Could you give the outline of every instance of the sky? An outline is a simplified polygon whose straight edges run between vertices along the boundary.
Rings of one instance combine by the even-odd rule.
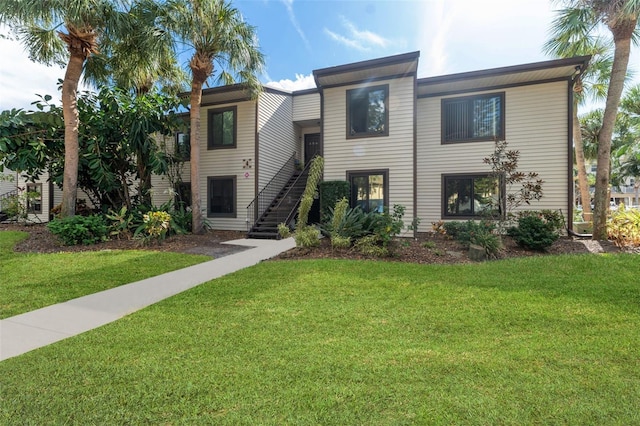
[[[273,0],[234,0],[233,5],[240,10],[247,22],[256,27],[261,50],[266,58],[266,69],[259,79],[266,85],[290,91],[314,88],[312,70],[420,50],[418,78],[530,63],[552,59],[542,51],[556,7],[547,0]],[[58,100],[57,81],[64,76],[64,70],[31,62],[20,44],[15,41],[0,38],[0,110],[15,108],[28,108],[38,95],[50,94]],[[640,48],[634,47],[630,63],[640,73]],[[0,34],[7,32],[0,28]]]

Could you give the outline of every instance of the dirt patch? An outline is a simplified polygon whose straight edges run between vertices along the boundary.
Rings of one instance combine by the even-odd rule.
[[[127,239],[118,239],[107,241],[92,245],[86,245],[64,246],[56,236],[52,234],[44,224],[27,225],[9,224],[0,224],[0,231],[7,230],[23,231],[29,233],[29,237],[16,245],[15,252],[30,252],[45,253],[114,250],[129,250],[133,249],[200,254],[217,258],[246,250],[247,247],[225,244],[221,242],[245,238],[246,233],[235,231],[210,231],[200,235],[176,235],[167,238],[159,244],[142,245],[139,240]]]
[[[140,241],[128,239],[112,240],[93,245],[63,246],[44,224],[30,225],[0,224],[0,230],[17,230],[29,233],[29,238],[17,245],[15,250],[19,252],[36,252],[41,253],[136,249],[201,254],[217,258],[246,250],[246,247],[222,244],[225,241],[245,238],[246,233],[237,231],[210,231],[200,235],[183,235],[171,236],[159,244],[141,245]],[[386,259],[391,261],[432,264],[472,263],[465,248],[459,243],[439,234],[431,233],[424,233],[415,238],[398,238],[392,242],[392,255]],[[560,238],[547,250],[543,252],[527,250],[516,245],[510,237],[503,237],[504,248],[496,258],[503,259],[527,256],[539,256],[559,254],[598,253],[616,253],[622,250],[607,241],[596,241],[567,237]],[[275,259],[285,260],[294,259],[380,259],[375,257],[365,256],[353,249],[343,250],[333,249],[328,239],[323,237],[320,247],[311,249],[295,248],[279,255]],[[640,253],[640,248],[631,248],[624,251]]]

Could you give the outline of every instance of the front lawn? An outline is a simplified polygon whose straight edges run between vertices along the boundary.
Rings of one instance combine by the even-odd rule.
[[[638,255],[582,255],[537,257],[468,265],[419,265],[383,262],[322,260],[266,262],[200,286],[93,331],[0,363],[1,391],[0,418],[4,424],[319,424],[327,425],[366,424],[640,424],[640,291]]]
[[[210,257],[185,254],[136,250],[130,251],[107,251],[47,254],[26,254],[13,252],[13,245],[28,236],[25,232],[1,231],[0,239],[0,319],[8,317],[136,281],[210,260]]]

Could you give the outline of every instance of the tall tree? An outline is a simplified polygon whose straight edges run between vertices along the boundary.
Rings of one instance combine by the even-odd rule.
[[[64,120],[64,173],[61,215],[65,217],[75,215],[76,193],[78,182],[79,152],[78,131],[81,124],[78,109],[78,86],[82,75],[89,82],[115,84],[146,93],[162,75],[167,82],[172,82],[181,77],[176,72],[176,59],[167,34],[157,30],[153,15],[141,0],[0,0],[0,22],[8,25],[27,49],[32,60],[49,65],[57,64],[66,68],[62,85],[62,105]]]
[[[550,30],[550,37],[543,48],[546,53],[562,58],[588,55],[592,56],[589,66],[584,73],[577,76],[574,83],[573,128],[573,137],[576,165],[578,173],[578,185],[584,220],[588,221],[592,220],[591,199],[585,162],[586,158],[578,114],[579,107],[584,104],[587,98],[595,100],[604,100],[606,96],[607,84],[610,78],[612,59],[610,53],[613,47],[611,42],[592,32],[594,17],[593,10],[588,8],[566,8],[558,11]]]
[[[62,207],[61,213],[63,217],[75,215],[79,152],[78,136],[79,116],[77,105],[77,96],[78,86],[87,58],[96,53],[105,45],[104,41],[112,40],[127,21],[127,15],[124,11],[125,2],[113,0],[0,0],[0,22],[10,26],[28,50],[31,59],[49,65],[55,64],[66,66],[62,87],[62,102],[65,128],[64,141],[65,150]]]
[[[199,169],[200,153],[200,110],[203,86],[211,77],[215,77],[214,82],[218,84],[231,84],[237,82],[243,83],[252,96],[257,97],[261,88],[257,75],[263,68],[264,58],[259,49],[255,28],[244,21],[241,13],[225,0],[167,0],[165,4],[166,14],[163,18],[168,29],[178,36],[179,42],[189,47],[193,52],[189,64],[191,75],[190,110],[190,136],[191,146],[190,167],[193,218],[192,232],[200,234],[203,230]]]
[[[603,125],[599,135],[598,144],[598,158],[594,199],[593,239],[607,239],[606,220],[609,209],[609,184],[611,169],[611,144],[617,114],[627,72],[632,40],[638,27],[638,15],[640,11],[640,0],[565,0],[569,8],[589,10],[592,17],[589,23],[593,25],[593,31],[597,31],[600,24],[605,26],[611,34],[614,42],[614,55],[603,120]]]

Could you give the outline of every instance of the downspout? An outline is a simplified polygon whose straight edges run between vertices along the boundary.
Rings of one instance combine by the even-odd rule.
[[[414,85],[413,89],[414,93],[413,98],[413,217],[412,224],[416,224],[417,214],[417,195],[418,197],[417,185],[418,181],[417,176],[417,89],[417,72],[414,76],[413,81]],[[416,225],[413,228],[413,235],[414,239],[417,238],[417,234],[418,230]]]
[[[255,117],[254,128],[255,132],[254,147],[255,152],[254,153],[255,160],[254,162],[255,166],[254,173],[254,194],[253,198],[255,199],[260,191],[259,186],[259,172],[260,158],[259,154],[260,148],[260,134],[258,129],[259,121],[259,115],[260,111],[259,106],[259,97],[256,101],[255,110]],[[257,202],[254,208],[254,224],[258,217],[258,213],[259,207]],[[249,231],[249,225],[247,217],[247,231]]]
[[[573,159],[574,155],[573,142],[573,98],[574,94],[573,90],[573,86],[575,82],[575,78],[581,71],[581,67],[576,67],[576,72],[568,79],[567,90],[567,101],[568,105],[567,112],[567,127],[568,137],[567,148],[568,152],[567,165],[568,163],[567,172],[567,192],[568,196],[567,215],[567,229],[570,234],[573,233],[573,206],[575,195],[574,193],[575,187],[573,180]]]

